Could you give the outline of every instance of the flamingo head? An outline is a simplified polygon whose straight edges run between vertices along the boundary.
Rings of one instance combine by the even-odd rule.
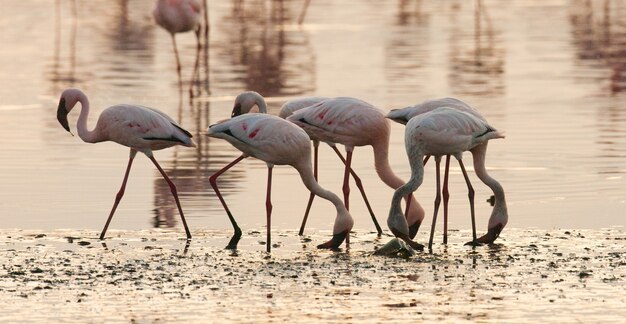
[[[339,248],[345,239],[347,245],[349,242],[349,234],[354,225],[354,221],[352,217],[341,201],[339,199],[339,202],[336,206],[338,213],[334,223],[333,232],[333,236],[328,242],[318,245],[317,248],[324,249],[332,249],[334,250]]]
[[[80,90],[71,88],[63,91],[58,105],[57,112],[57,119],[64,129],[71,133],[68,121],[67,116],[74,107],[80,100],[84,95]]]
[[[253,91],[247,91],[240,94],[236,97],[233,109],[230,117],[235,117],[244,114],[249,113],[255,105],[256,105],[261,113],[266,113],[267,109],[265,101],[262,96],[258,93]]]

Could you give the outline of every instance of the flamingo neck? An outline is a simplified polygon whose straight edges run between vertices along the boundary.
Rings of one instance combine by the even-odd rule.
[[[299,173],[304,184],[310,191],[316,195],[333,203],[337,211],[337,216],[334,223],[333,232],[335,234],[343,232],[352,228],[353,224],[353,219],[344,205],[342,200],[336,195],[320,186],[315,179],[312,171],[310,158],[309,156],[308,162],[297,165],[296,168]]]
[[[422,161],[424,156],[419,152],[409,152],[409,159],[411,167],[411,177],[407,183],[399,186],[393,195],[387,223],[390,229],[394,229],[401,233],[408,235],[409,233],[407,221],[411,223],[411,219],[405,219],[401,209],[400,202],[403,197],[406,197],[412,193],[422,184],[423,180],[424,170]],[[413,200],[410,204],[414,204]],[[423,209],[422,211],[422,219],[423,217]]]
[[[98,135],[96,131],[90,131],[87,126],[88,117],[90,109],[89,100],[84,93],[80,93],[78,97],[78,101],[81,105],[81,109],[79,117],[77,123],[77,129],[79,137],[85,142],[90,143],[94,143],[99,142]]]
[[[485,160],[487,145],[488,141],[480,145],[479,145],[471,150],[473,157],[473,163],[476,174],[481,181],[491,188],[495,197],[495,201],[491,216],[490,216],[488,228],[492,228],[499,224],[503,227],[508,223],[508,214],[504,190],[503,189],[499,182],[492,178],[487,172],[485,165]]]
[[[373,145],[374,152],[375,166],[376,171],[380,179],[386,184],[393,189],[398,189],[406,183],[394,173],[390,166],[388,158],[388,135],[385,141],[380,141],[375,145]],[[409,198],[408,194],[400,197],[406,200],[410,199],[411,201],[409,206],[409,210],[407,214],[407,220],[411,225],[422,221],[425,216],[424,210],[413,195]],[[423,171],[423,164],[422,169]]]

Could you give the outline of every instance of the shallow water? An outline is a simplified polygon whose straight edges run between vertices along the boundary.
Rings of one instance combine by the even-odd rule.
[[[64,131],[54,118],[59,94],[66,87],[79,87],[89,95],[93,115],[116,103],[136,103],[156,107],[171,115],[194,134],[198,149],[176,147],[155,154],[177,185],[192,232],[231,227],[207,179],[239,153],[223,141],[202,137],[207,126],[229,116],[234,96],[242,90],[256,90],[266,96],[273,114],[286,99],[310,95],[359,97],[386,110],[410,105],[434,97],[455,96],[477,106],[494,127],[505,131],[507,139],[491,141],[487,167],[506,189],[510,215],[509,228],[600,228],[626,225],[623,211],[626,206],[626,71],[626,1],[511,1],[505,6],[496,1],[484,1],[481,6],[471,1],[396,1],[378,2],[312,1],[302,26],[296,22],[303,3],[299,1],[247,2],[221,1],[210,4],[210,46],[203,60],[201,81],[194,86],[203,92],[192,104],[187,98],[188,81],[180,96],[169,35],[152,22],[150,12],[154,1],[28,1],[12,1],[3,7],[0,22],[0,85],[0,162],[0,217],[3,228],[49,229],[66,228],[100,230],[123,177],[128,150],[113,143],[88,145]],[[148,160],[140,156],[134,164],[125,196],[112,223],[111,229],[140,229],[181,226],[168,187]],[[263,228],[266,165],[249,158],[220,178],[223,193],[244,230]],[[308,195],[293,169],[278,166],[275,170],[273,227],[282,231],[298,228]],[[384,222],[392,193],[375,175],[371,148],[356,148],[353,168],[361,175],[379,221]],[[452,163],[450,228],[470,228],[465,185],[456,164]],[[342,170],[330,148],[321,147],[320,183],[339,194]],[[392,166],[403,179],[410,175],[403,144],[403,126],[393,124],[390,151]],[[332,205],[316,200],[309,224],[310,231],[329,230],[334,216]],[[189,79],[194,61],[195,38],[189,33],[178,36],[185,80]],[[484,230],[491,208],[485,201],[492,193],[472,175],[477,196],[478,227]],[[416,196],[430,215],[434,196],[434,173],[431,165]],[[352,208],[356,230],[372,230],[365,207],[354,188]],[[70,115],[72,128],[78,114]]]
[[[456,231],[451,234],[449,247],[436,246],[433,254],[418,253],[414,258],[406,259],[372,256],[374,249],[383,245],[389,238],[376,239],[373,233],[356,231],[350,249],[337,252],[316,250],[314,244],[326,238],[327,233],[298,238],[295,232],[279,231],[275,236],[279,245],[270,256],[263,252],[263,233],[246,231],[237,254],[220,248],[227,243],[229,232],[200,230],[189,246],[174,232],[161,230],[114,231],[104,247],[89,231],[64,230],[42,231],[32,230],[0,231],[0,301],[3,306],[0,321],[5,322],[100,322],[214,321],[263,322],[291,320],[332,322],[343,321],[377,321],[518,322],[523,319],[557,323],[570,322],[622,322],[626,315],[624,285],[626,278],[625,247],[626,233],[622,230],[532,230],[510,229],[499,244],[475,249],[463,246],[462,242],[470,235],[469,231]]]

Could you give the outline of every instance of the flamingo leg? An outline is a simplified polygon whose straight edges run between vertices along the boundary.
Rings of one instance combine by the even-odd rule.
[[[190,92],[190,98],[194,97],[193,87],[196,80],[200,78],[198,77],[199,67],[200,58],[201,46],[200,36],[201,32],[201,27],[200,25],[196,28],[195,32],[197,43],[196,58],[193,72],[190,84],[189,94]]]
[[[271,197],[271,190],[272,174],[273,166],[268,166],[268,180],[267,184],[266,207],[266,211],[267,233],[267,241],[266,250],[268,253],[271,252],[271,214],[272,210]]]
[[[122,184],[116,196],[114,204],[108,218],[100,235],[99,239],[104,241],[105,234],[111,221],[115,211],[124,194],[126,185],[129,175],[133,160],[136,155],[137,151],[133,149],[130,150],[130,155],[127,167]]]
[[[433,252],[432,251],[432,246],[435,228],[437,215],[441,200],[441,196],[440,173],[440,168],[441,156],[435,156],[436,170],[436,186],[437,192],[434,204],[434,211],[429,242],[429,251]]]
[[[182,92],[182,82],[181,69],[181,65],[178,52],[177,47],[175,36],[175,35],[173,32],[171,35],[174,51],[176,60],[177,68],[177,72],[178,76],[179,86]]]
[[[458,160],[460,166],[465,180],[468,188],[468,199],[469,197],[471,216],[472,226],[473,242],[477,242],[476,225],[475,219],[474,196],[475,192],[472,186],[463,163],[462,160]]]
[[[353,169],[350,168],[349,170],[363,198],[369,213],[376,228],[378,236],[382,235],[382,230],[377,220],[366,195],[360,178]],[[338,150],[336,146],[331,146],[332,148],[344,164],[348,163],[344,158],[340,151]]]
[[[181,217],[182,222],[187,236],[187,240],[190,240],[192,237],[185,218],[182,208],[180,204],[179,198],[177,194],[177,190],[175,185],[169,178],[165,172],[153,156],[150,156],[150,160],[152,161],[159,171],[168,184],[170,188],[172,194],[174,198]]]
[[[299,236],[303,235],[304,230],[313,201],[315,197],[315,193],[311,192],[309,198],[305,212],[299,232]],[[317,182],[318,178],[318,157],[319,141],[315,140],[313,142],[314,153],[313,170],[314,174],[314,178]]]
[[[424,158],[423,163],[424,167],[425,166],[430,158],[432,156],[428,155]]]
[[[225,249],[237,249],[237,244],[241,237],[242,232],[227,205],[218,188],[217,183],[217,178],[222,174],[240,161],[245,158],[245,155],[242,155],[233,161],[217,172],[212,175],[209,179],[210,184],[214,190],[218,198],[222,204],[234,229],[234,234]]]
[[[448,218],[448,212],[449,192],[448,187],[449,171],[450,159],[450,155],[446,155],[446,162],[444,172],[444,176],[442,193],[443,197],[444,220],[444,224],[443,243],[447,245],[447,240]]]
[[[349,182],[350,172],[351,168],[352,152],[351,150],[348,150],[346,156],[345,169],[344,176],[344,180],[343,184],[342,189],[344,196],[344,203],[347,210],[349,210],[349,192],[350,194]]]

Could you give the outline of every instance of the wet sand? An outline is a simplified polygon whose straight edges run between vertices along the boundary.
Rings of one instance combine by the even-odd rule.
[[[388,236],[378,238],[371,232],[355,232],[350,248],[339,251],[319,251],[314,246],[328,238],[329,233],[318,233],[300,238],[292,231],[273,232],[274,247],[270,256],[264,252],[265,230],[245,231],[237,252],[221,249],[227,243],[230,232],[193,230],[194,239],[187,248],[183,233],[171,230],[111,231],[104,247],[97,239],[98,232],[71,230],[42,231],[28,230],[0,230],[0,303],[2,307],[0,322],[114,322],[233,321],[258,322],[291,320],[310,321],[387,321],[416,320],[462,322],[518,322],[528,320],[547,322],[621,322],[626,316],[626,231],[620,228],[596,230],[535,230],[506,228],[498,244],[473,249],[462,245],[471,235],[469,231],[451,231],[448,245],[435,244],[433,254],[421,253],[410,259],[374,256],[373,251],[390,240]],[[424,243],[427,233],[421,231],[417,240]]]

